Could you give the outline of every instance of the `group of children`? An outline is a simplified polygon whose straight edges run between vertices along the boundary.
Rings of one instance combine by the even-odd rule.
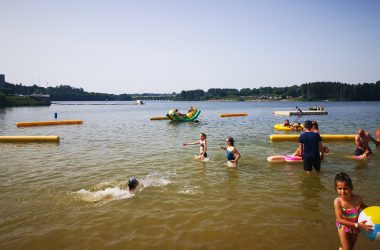
[[[227,163],[227,165],[233,167],[237,167],[237,165],[238,161],[241,156],[240,154],[234,145],[234,140],[232,137],[228,137],[227,136],[226,141],[227,146],[220,146],[220,148],[226,151]],[[203,161],[207,159],[207,135],[204,133],[200,133],[200,138],[198,141],[189,143],[183,143],[182,146],[193,145],[200,145],[200,154],[195,156],[196,157],[193,158],[198,159]]]

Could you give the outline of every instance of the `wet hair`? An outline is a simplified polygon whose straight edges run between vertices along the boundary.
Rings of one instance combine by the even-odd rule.
[[[317,121],[312,121],[312,127],[313,125],[315,129],[318,130],[318,125]]]
[[[233,138],[229,136],[230,137],[227,137],[226,141],[230,142],[231,145],[234,146],[234,139]]]
[[[305,128],[310,130],[312,127],[312,122],[310,120],[306,120],[304,124],[304,126]]]
[[[206,138],[207,138],[207,135],[204,133],[199,133]]]
[[[130,191],[136,188],[139,183],[136,178],[132,176],[129,180],[128,183],[129,191]]]
[[[337,186],[337,182],[344,182],[349,186],[352,191],[353,189],[352,181],[349,175],[344,172],[342,172],[338,173],[335,177],[334,182],[335,190]]]

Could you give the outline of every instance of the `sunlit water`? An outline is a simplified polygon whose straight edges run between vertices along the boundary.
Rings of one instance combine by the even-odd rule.
[[[33,107],[0,109],[0,135],[60,135],[61,143],[0,143],[0,248],[5,249],[84,249],[104,248],[113,249],[315,249],[338,249],[339,245],[333,209],[333,200],[336,196],[333,186],[333,178],[338,171],[345,171],[351,175],[356,193],[361,194],[367,205],[380,205],[380,149],[371,144],[375,154],[371,159],[360,161],[349,159],[354,149],[354,142],[341,142],[327,143],[332,152],[323,162],[321,172],[306,176],[300,164],[269,164],[266,160],[267,156],[292,153],[297,146],[296,142],[269,143],[269,135],[278,132],[273,130],[273,125],[286,119],[272,114],[274,110],[294,110],[296,106],[306,108],[316,103],[268,102],[149,102],[145,105],[53,105],[49,107]],[[324,105],[329,114],[325,116],[290,117],[291,121],[302,122],[306,119],[315,119],[320,123],[320,133],[334,133],[353,134],[361,127],[373,134],[380,122],[380,102],[325,102]],[[148,120],[152,116],[163,116],[171,108],[176,107],[185,112],[191,104],[202,110],[199,124]],[[73,125],[17,128],[15,123],[22,121],[52,120],[56,111],[59,119],[84,119],[84,125]],[[225,136],[232,136],[242,156],[237,169],[227,167],[225,153],[218,147],[225,144]],[[192,157],[200,151],[197,146],[181,147],[182,142],[193,142],[198,140],[200,131],[207,134],[209,146],[208,153],[210,161],[201,163]],[[379,249],[380,243],[371,242],[362,235],[357,240],[357,249]],[[139,192],[132,194],[128,193],[127,180],[134,175],[142,185]],[[219,118],[219,113],[238,113],[247,112],[247,117]]]

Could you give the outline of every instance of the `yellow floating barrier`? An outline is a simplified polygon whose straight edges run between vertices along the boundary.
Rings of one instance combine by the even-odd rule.
[[[229,114],[219,114],[219,117],[228,117],[243,116],[248,116],[248,114],[246,113],[233,113]]]
[[[354,141],[356,135],[354,134],[322,134],[321,137],[323,141]],[[285,134],[287,135],[280,134],[270,135],[270,142],[279,141],[298,141],[300,135],[298,134]]]
[[[168,120],[169,118],[165,116],[156,116],[154,117],[150,117],[150,120]]]
[[[83,120],[55,120],[51,121],[45,121],[27,122],[20,122],[16,123],[16,126],[19,127],[24,127],[37,126],[41,126],[60,125],[65,125],[78,124],[82,124],[83,122]]]
[[[59,142],[60,138],[59,136],[0,136],[0,142]]]

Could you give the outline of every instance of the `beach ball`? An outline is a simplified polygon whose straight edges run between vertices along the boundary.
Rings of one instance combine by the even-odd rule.
[[[359,223],[363,221],[367,221],[366,224],[371,225],[373,226],[373,230],[370,232],[366,232],[363,230],[361,230],[364,235],[368,238],[373,241],[380,241],[380,206],[372,206],[365,208],[360,214],[358,220]]]

